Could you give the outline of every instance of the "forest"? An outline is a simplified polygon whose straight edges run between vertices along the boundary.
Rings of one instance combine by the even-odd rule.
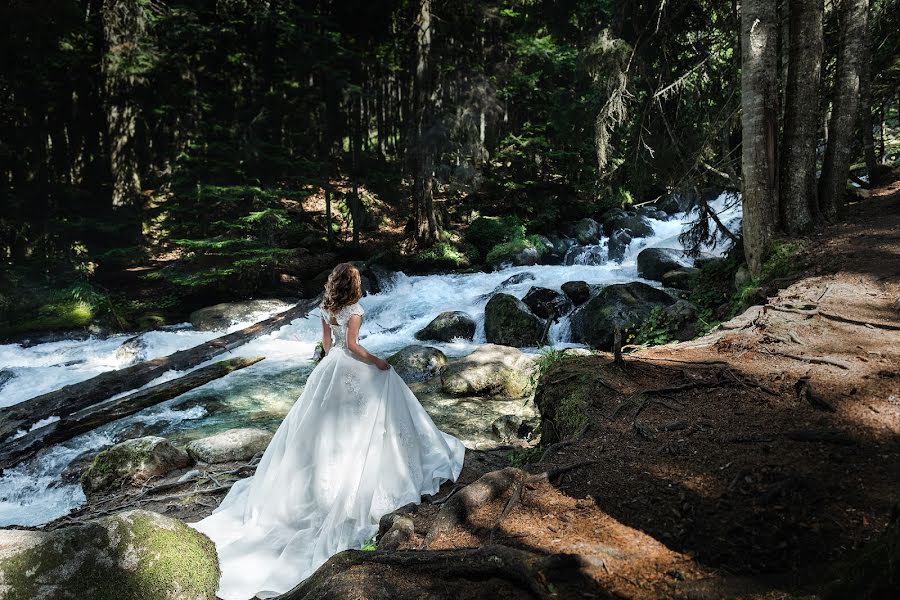
[[[900,0],[344,0],[6,0],[0,7],[5,29],[0,88],[0,598],[221,598],[222,548],[191,528],[258,467],[323,360],[322,292],[337,264],[359,269],[365,314],[358,341],[392,365],[436,425],[466,445],[461,474],[407,505],[384,507],[363,543],[336,548],[279,600],[323,598],[893,598],[900,580],[900,379]]]

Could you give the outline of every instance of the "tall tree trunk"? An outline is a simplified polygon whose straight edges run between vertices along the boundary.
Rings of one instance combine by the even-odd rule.
[[[864,31],[864,37],[860,68],[859,123],[865,163],[870,186],[874,183],[876,164],[874,132],[872,108],[872,99],[871,44],[869,26],[870,15],[867,10],[867,25]]]
[[[101,63],[107,124],[111,174],[113,179],[112,194],[112,207],[137,207],[141,190],[137,135],[139,107],[135,97],[136,83],[132,69],[135,65],[146,30],[144,3],[139,0],[105,0],[102,15],[105,50]]]
[[[860,76],[861,61],[864,57],[865,35],[867,26],[868,0],[843,0],[840,9],[840,41],[831,116],[829,123],[829,137],[825,153],[821,180],[819,184],[819,204],[822,215],[828,221],[836,220],[843,204],[852,156],[859,104]]]
[[[778,28],[776,0],[748,0],[743,4],[741,19],[742,53],[742,131],[743,223],[745,257],[749,268],[754,275],[760,274],[766,250],[774,230],[777,212],[777,162],[776,155],[777,115],[776,56],[778,40]]]
[[[432,27],[431,0],[421,0],[416,22],[417,52],[415,109],[416,133],[414,141],[416,145],[415,154],[413,197],[416,242],[421,246],[428,247],[437,242],[438,232],[433,200],[433,174],[435,158],[434,141],[429,129],[433,83],[432,54]]]
[[[809,230],[813,221],[812,208],[815,204],[816,150],[818,127],[818,115],[823,44],[823,19],[824,5],[822,0],[790,0],[790,52],[786,85],[786,99],[782,153],[780,204],[782,228],[788,233],[795,234]]]

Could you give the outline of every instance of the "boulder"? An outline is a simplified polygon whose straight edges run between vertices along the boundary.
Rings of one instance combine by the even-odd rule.
[[[624,259],[626,250],[632,241],[632,236],[627,230],[620,230],[612,233],[609,237],[607,247],[609,260],[620,262]]]
[[[11,380],[15,377],[15,373],[11,370],[5,369],[0,369],[0,390]]]
[[[530,272],[526,271],[524,272],[518,273],[511,276],[506,279],[494,290],[495,292],[513,285],[517,285],[526,281],[531,281],[535,280],[535,276]]]
[[[273,434],[265,430],[253,428],[238,428],[224,431],[217,434],[192,441],[187,445],[187,452],[194,460],[206,463],[221,463],[239,461],[248,461],[258,454],[264,452],[272,438]]]
[[[589,218],[579,220],[575,223],[572,229],[575,238],[579,244],[584,245],[598,244],[602,231],[599,223],[593,219]]]
[[[513,415],[504,415],[494,420],[491,425],[492,432],[495,437],[502,442],[509,442],[519,437],[519,431],[523,424],[522,420],[519,416]]]
[[[371,288],[371,293],[375,294],[383,292],[389,289],[392,285],[397,273],[379,265],[368,265],[362,273],[366,278]]]
[[[120,361],[131,363],[147,359],[147,352],[148,348],[143,336],[138,335],[127,339],[115,350],[115,358]]]
[[[84,599],[163,600],[194,600],[215,598],[220,574],[215,546],[210,539],[178,520],[145,510],[131,510],[78,525],[48,531],[0,530],[0,598],[53,600]]]
[[[416,339],[424,341],[430,340],[450,342],[458,338],[470,340],[474,337],[476,326],[474,319],[467,313],[460,311],[448,311],[439,314],[424,328],[415,334]]]
[[[669,271],[663,274],[661,281],[664,287],[673,288],[681,290],[689,290],[695,287],[700,270],[692,267],[685,267]]]
[[[117,488],[126,485],[141,484],[152,478],[161,476],[191,464],[191,459],[187,452],[175,446],[165,438],[153,436],[147,436],[121,442],[99,453],[88,470],[81,476],[81,485],[86,495]]]
[[[663,275],[667,272],[690,266],[690,261],[686,258],[681,250],[669,248],[645,248],[639,253],[637,259],[637,266],[639,275],[644,278],[650,280],[661,281]]]
[[[485,338],[490,343],[519,347],[539,346],[544,327],[543,321],[534,314],[524,302],[508,294],[502,293],[492,296],[485,307]]]
[[[255,313],[273,313],[282,312],[291,308],[296,304],[291,302],[279,299],[259,299],[230,303],[223,303],[199,309],[190,314],[190,321],[195,329],[206,331],[225,330],[234,323],[250,320]]]
[[[397,373],[402,378],[408,383],[426,380],[438,374],[448,363],[447,357],[439,350],[433,347],[418,345],[409,345],[387,359]]]
[[[496,270],[506,266],[530,266],[538,264],[542,253],[530,241],[524,240],[515,240],[497,245],[488,254],[485,261],[487,265]]]
[[[586,246],[575,245],[565,256],[564,263],[569,266],[577,264],[586,265],[599,265],[607,263],[608,254],[605,248],[598,245]]]
[[[567,314],[573,309],[572,302],[562,293],[548,288],[532,286],[522,299],[523,303],[527,305],[535,315],[543,319],[553,318]]]
[[[562,284],[561,289],[562,291],[572,302],[576,306],[580,305],[587,301],[591,294],[591,287],[584,281],[572,281]]]
[[[556,234],[551,234],[548,238],[552,245],[550,255],[559,261],[563,260],[570,248],[576,245],[577,241],[567,236]]]
[[[654,306],[669,306],[676,301],[665,292],[640,282],[606,286],[571,314],[571,327],[573,340],[601,349],[611,349],[616,326],[624,329],[639,324],[647,318]]]
[[[607,236],[611,236],[616,231],[624,230],[628,232],[632,238],[638,238],[649,237],[653,235],[653,230],[651,226],[644,217],[633,213],[623,212],[617,212],[609,211],[604,216],[603,226]]]
[[[531,391],[531,377],[534,366],[534,359],[517,349],[493,344],[484,344],[467,356],[451,362],[441,374],[441,380],[444,391],[457,395],[524,397]]]
[[[680,341],[684,341],[695,338],[697,334],[697,326],[698,312],[695,305],[686,300],[678,300],[673,304],[665,308],[663,312],[666,323],[673,338]]]

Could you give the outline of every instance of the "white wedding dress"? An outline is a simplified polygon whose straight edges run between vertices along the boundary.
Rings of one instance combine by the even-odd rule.
[[[357,303],[331,315],[322,309],[323,318],[330,323],[332,316],[337,324],[331,324],[333,347],[310,374],[304,390],[283,421],[261,459],[254,476],[236,482],[221,503],[209,517],[190,525],[214,541],[222,573],[217,594],[226,600],[247,600],[255,595],[269,597],[291,590],[336,552],[360,546],[377,532],[380,517],[410,502],[419,502],[422,495],[435,493],[443,481],[458,478],[466,449],[457,438],[441,432],[394,369],[383,371],[354,357],[346,348],[346,326],[351,315],[364,313]]]

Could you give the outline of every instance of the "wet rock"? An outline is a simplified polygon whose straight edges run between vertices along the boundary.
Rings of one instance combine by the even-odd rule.
[[[696,306],[686,300],[679,300],[664,309],[663,314],[672,336],[677,340],[684,341],[695,338],[697,334],[697,328],[698,312]]]
[[[597,265],[606,264],[608,257],[607,250],[597,245],[591,246],[574,246],[567,254],[563,262],[569,266],[577,264],[586,265]]]
[[[189,410],[198,406],[203,408],[208,415],[214,414],[221,411],[227,407],[227,403],[224,398],[217,395],[204,395],[202,396],[193,396],[173,408],[180,411],[185,410]]]
[[[134,336],[124,341],[115,351],[115,358],[120,361],[132,363],[147,359],[147,343],[142,336]]]
[[[151,436],[155,436],[163,432],[169,424],[167,421],[161,420],[153,423],[137,422],[127,425],[115,433],[114,438],[117,442],[138,438]]]
[[[664,273],[661,279],[663,286],[683,290],[692,290],[695,286],[700,270],[692,267],[684,267]]]
[[[534,367],[534,359],[517,349],[493,344],[485,344],[467,356],[451,362],[441,374],[441,380],[444,391],[457,395],[524,397],[530,392],[532,371]]]
[[[195,600],[215,597],[220,575],[216,551],[211,540],[179,521],[149,511],[131,510],[75,526],[48,531],[0,530],[0,598],[53,600],[113,598],[151,600]]]
[[[2,369],[0,372],[0,390],[11,380],[15,377],[15,373],[13,371],[6,369]]]
[[[600,239],[602,230],[600,224],[592,218],[585,218],[576,222],[573,227],[573,234],[578,243],[582,245],[586,245],[597,244]]]
[[[619,263],[624,259],[625,253],[632,240],[631,234],[625,230],[620,230],[612,233],[608,239],[608,259]]]
[[[86,495],[118,488],[124,485],[135,485],[143,483],[152,478],[164,475],[174,470],[188,466],[192,462],[187,453],[164,438],[152,436],[147,436],[119,443],[99,453],[81,479],[81,485]]]
[[[96,454],[96,450],[87,450],[76,457],[65,467],[60,476],[60,481],[65,484],[77,484],[83,474],[90,466],[93,461]]]
[[[433,347],[418,345],[410,345],[391,356],[388,361],[400,377],[408,383],[416,381],[423,381],[437,375],[448,363],[447,357],[439,350]]]
[[[607,236],[612,236],[615,232],[623,230],[627,231],[633,238],[638,238],[649,237],[653,235],[653,230],[651,226],[644,217],[634,213],[630,213],[623,211],[609,211],[604,216],[603,227]]]
[[[430,340],[450,342],[458,338],[469,340],[473,339],[476,328],[475,320],[467,313],[460,311],[448,311],[440,314],[424,328],[415,334],[416,339],[424,341]]]
[[[665,292],[640,282],[633,282],[626,284],[616,284],[605,287],[571,314],[571,325],[573,340],[601,349],[612,349],[614,331],[617,326],[623,329],[640,324],[647,318],[654,306],[669,306],[675,302],[673,298]]]
[[[541,252],[529,242],[523,241],[513,241],[504,243],[494,247],[487,257],[486,264],[496,270],[504,266],[531,266],[539,263],[541,256]]]
[[[220,463],[238,461],[248,461],[258,454],[264,452],[273,436],[271,432],[254,428],[238,428],[229,430],[190,442],[187,446],[187,452],[194,460],[206,463]]]
[[[561,288],[563,292],[572,302],[576,306],[580,305],[587,301],[591,294],[591,287],[584,281],[572,281],[562,284]]]
[[[526,281],[536,280],[534,274],[526,271],[512,275],[502,282],[494,291],[498,291],[514,285],[517,285]]]
[[[495,295],[490,299],[485,307],[485,338],[490,343],[518,347],[539,346],[544,327],[543,321],[534,314],[524,302],[508,294],[501,293]]]
[[[368,280],[371,287],[371,293],[375,294],[383,292],[389,289],[392,285],[397,273],[379,265],[368,265],[362,273]]]
[[[669,248],[646,248],[639,253],[637,259],[637,266],[639,275],[646,279],[657,281],[661,281],[663,275],[667,272],[684,268],[690,266],[690,261],[686,258],[681,250]]]
[[[491,429],[494,436],[499,440],[503,442],[508,442],[517,438],[523,425],[522,419],[518,416],[514,415],[504,415],[494,420],[491,425]]]
[[[564,259],[570,248],[576,245],[576,240],[567,236],[556,234],[551,234],[548,238],[552,245],[552,249],[549,254],[558,262],[560,262]]]
[[[567,314],[574,308],[572,302],[563,293],[547,288],[532,286],[522,299],[523,303],[527,305],[535,315],[543,319],[553,318]]]
[[[255,313],[266,312],[281,312],[292,308],[295,303],[279,299],[259,299],[230,303],[223,303],[200,309],[191,313],[190,320],[195,329],[206,331],[214,331],[226,329],[236,322],[248,321]]]
[[[660,211],[668,215],[672,215],[683,211],[680,205],[677,197],[673,194],[667,194],[655,203],[655,208]]]

